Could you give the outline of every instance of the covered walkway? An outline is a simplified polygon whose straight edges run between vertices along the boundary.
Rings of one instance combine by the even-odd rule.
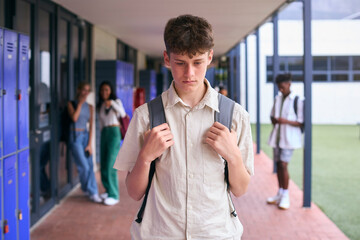
[[[243,240],[287,239],[301,239],[308,240],[313,239],[324,240],[333,239],[335,240],[348,239],[326,215],[314,204],[308,209],[302,208],[302,191],[292,182],[290,183],[291,207],[288,211],[280,210],[275,205],[267,205],[265,200],[269,196],[273,195],[277,189],[277,182],[276,177],[272,172],[272,161],[262,152],[255,156],[255,176],[253,176],[247,193],[240,198],[234,201],[240,219],[244,227]],[[40,221],[32,228],[31,235],[31,240],[55,240],[59,239],[76,240],[111,240],[130,239],[129,230],[131,222],[135,215],[141,202],[134,202],[127,194],[124,183],[125,173],[119,173],[120,181],[120,190],[121,200],[120,204],[110,207],[89,202],[78,187],[51,212]],[[97,177],[99,181],[99,173]]]

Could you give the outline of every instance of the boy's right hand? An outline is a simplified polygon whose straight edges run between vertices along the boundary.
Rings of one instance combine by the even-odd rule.
[[[168,148],[174,144],[173,137],[168,124],[164,123],[158,126],[157,126],[152,129],[145,132],[144,137],[144,144],[142,148],[140,153],[141,157],[146,163],[150,163],[163,154],[164,151]]]

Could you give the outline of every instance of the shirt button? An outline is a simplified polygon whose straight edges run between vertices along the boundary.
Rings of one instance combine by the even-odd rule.
[[[193,174],[190,173],[189,176],[189,178],[193,178]]]
[[[192,210],[192,206],[190,206],[192,205],[188,206],[188,210]]]

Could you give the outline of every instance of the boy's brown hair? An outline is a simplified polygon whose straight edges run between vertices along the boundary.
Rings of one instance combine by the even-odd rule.
[[[189,15],[182,15],[171,19],[167,23],[164,33],[164,40],[166,48],[167,53],[170,57],[170,53],[181,54],[186,54],[190,57],[192,57],[199,53],[202,54],[212,49],[214,45],[213,38],[212,27],[206,19],[200,17]]]

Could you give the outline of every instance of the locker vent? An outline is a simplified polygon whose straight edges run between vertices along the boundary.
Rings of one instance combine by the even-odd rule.
[[[21,48],[21,53],[25,55],[27,54],[27,46],[25,45],[24,44]]]
[[[13,52],[14,50],[14,43],[8,42],[7,45],[7,51],[9,52]]]

